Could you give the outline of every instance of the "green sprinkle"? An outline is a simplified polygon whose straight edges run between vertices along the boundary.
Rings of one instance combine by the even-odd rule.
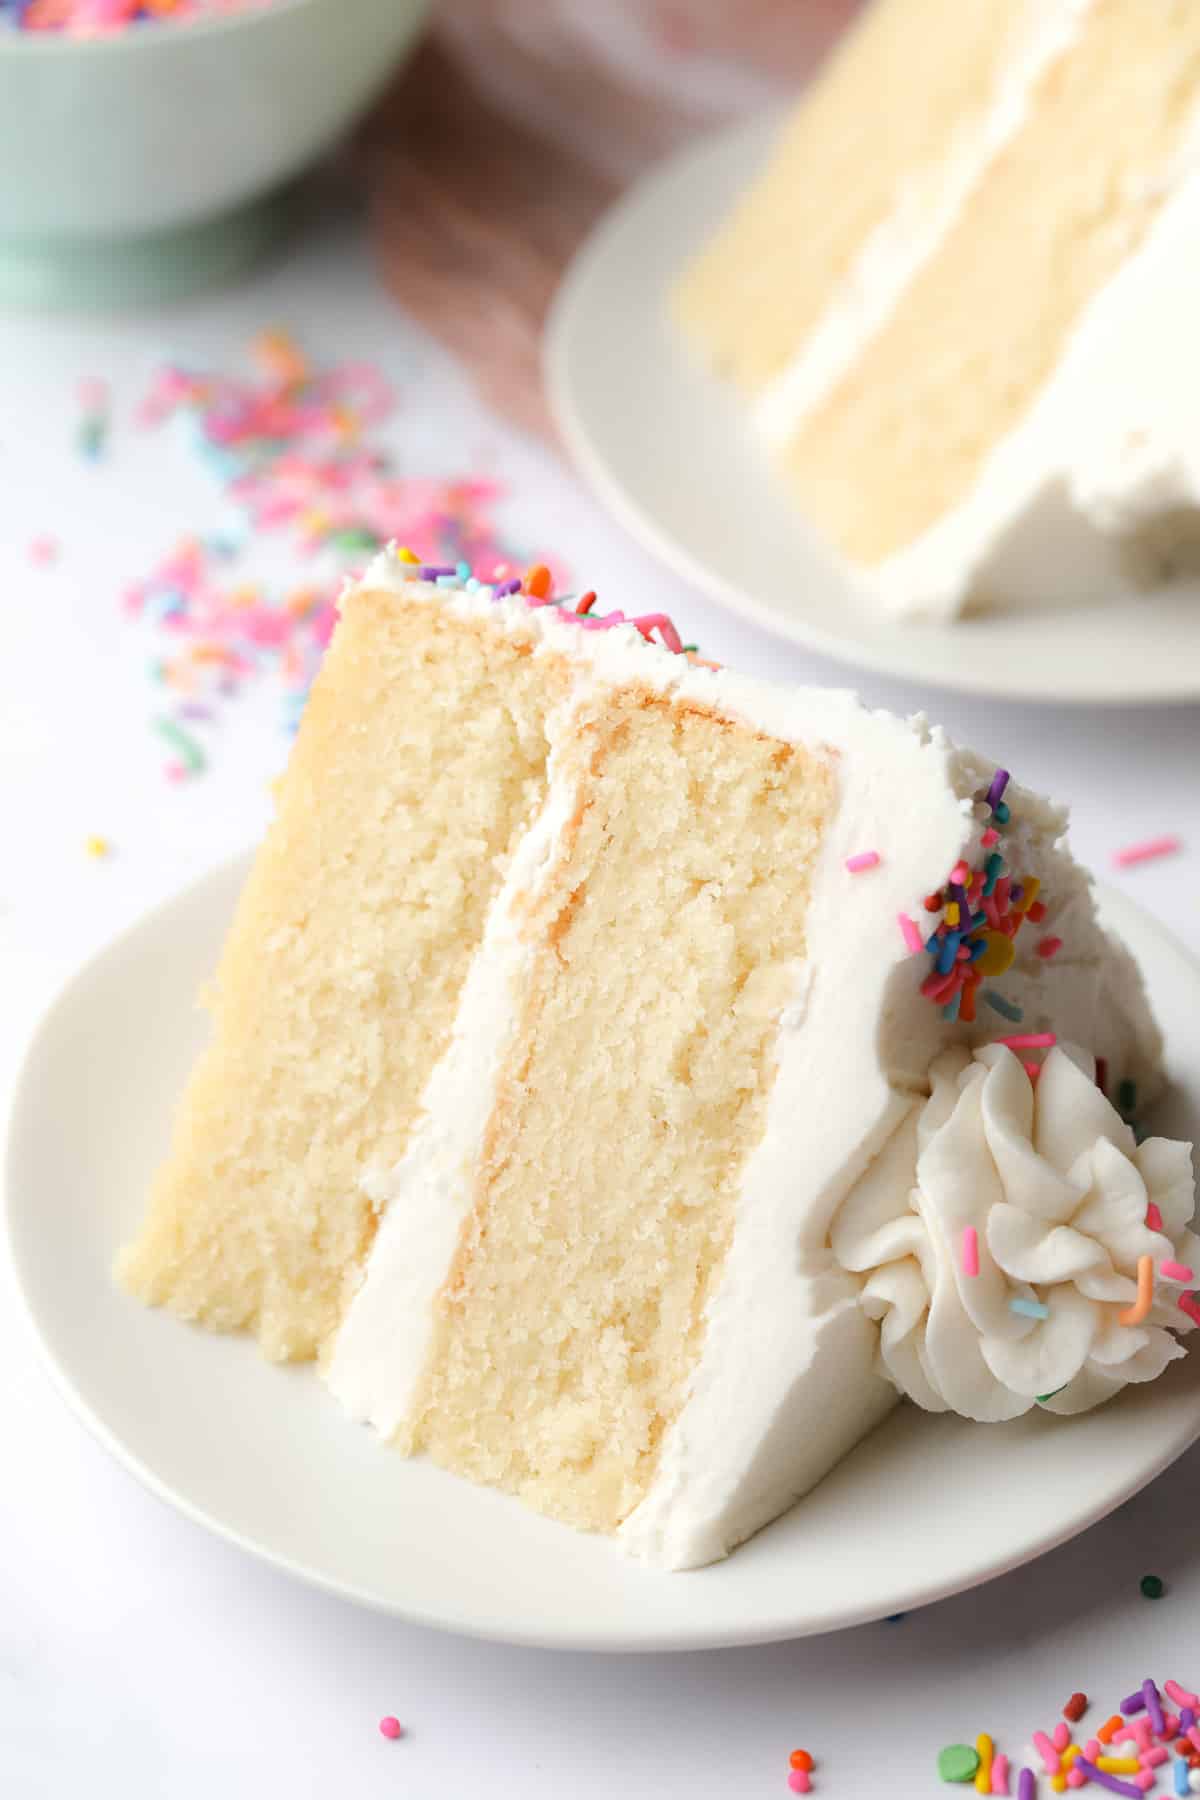
[[[1123,1114],[1128,1115],[1132,1113],[1136,1107],[1137,1095],[1136,1085],[1132,1080],[1126,1079],[1121,1082],[1118,1089],[1118,1108]]]
[[[1039,1404],[1044,1404],[1064,1390],[1067,1384],[1063,1384],[1060,1388],[1035,1397]]]
[[[989,989],[983,991],[981,997],[992,1009],[1011,1022],[1016,1023],[1022,1022],[1024,1017],[1022,1008],[999,994],[993,990]]]
[[[326,544],[338,549],[349,551],[371,550],[379,547],[381,541],[377,534],[365,528],[344,528],[329,533],[325,540]]]
[[[980,1768],[980,1757],[974,1748],[966,1745],[948,1745],[939,1752],[937,1762],[938,1773],[943,1782],[964,1783],[972,1781]]]
[[[1162,1597],[1166,1591],[1164,1581],[1158,1575],[1148,1574],[1141,1578],[1139,1585],[1142,1595],[1149,1600],[1156,1600]]]
[[[170,719],[155,720],[155,728],[167,743],[174,749],[184,766],[193,774],[202,771],[206,765],[206,757],[199,744]]]
[[[1008,804],[1002,801],[995,806],[992,815],[994,822],[999,825],[1005,825],[1010,822],[1011,814]]]

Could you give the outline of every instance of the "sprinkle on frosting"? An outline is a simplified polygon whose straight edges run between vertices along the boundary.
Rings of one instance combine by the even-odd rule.
[[[923,946],[932,959],[933,969],[921,984],[921,993],[941,1008],[945,1020],[974,1023],[982,981],[1002,978],[1014,961],[1016,937],[1027,919],[1038,921],[1045,917],[1045,905],[1038,899],[1039,881],[1032,876],[1014,880],[1001,847],[1001,831],[1011,820],[1010,808],[1003,798],[1011,778],[1008,770],[998,768],[985,793],[977,796],[980,812],[988,821],[981,836],[982,863],[974,869],[961,859],[954,867],[942,889],[924,899],[925,910],[943,915]],[[988,989],[988,1003],[1004,1013],[992,989]],[[1053,955],[1062,941],[1046,939],[1056,947],[1041,954]]]
[[[848,857],[845,861],[845,866],[850,873],[857,873],[864,872],[878,866],[881,860],[880,853],[871,849]]]

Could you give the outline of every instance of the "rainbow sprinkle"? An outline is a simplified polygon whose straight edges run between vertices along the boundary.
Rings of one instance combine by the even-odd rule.
[[[1159,1687],[1148,1677],[1093,1734],[1073,1743],[1070,1729],[1081,1721],[1091,1704],[1083,1692],[1072,1694],[1051,1732],[1035,1730],[1030,1739],[1049,1789],[1057,1794],[1092,1783],[1106,1791],[1129,1796],[1134,1800],[1153,1793],[1160,1778],[1178,1795],[1200,1791],[1200,1730],[1195,1722],[1200,1700],[1172,1680]],[[968,1744],[947,1746],[938,1756],[938,1771],[944,1781],[963,1783],[973,1780],[979,1794],[1008,1794],[1009,1765],[986,1732],[977,1735],[973,1752]],[[1017,1800],[1036,1800],[1039,1779],[1033,1766],[1020,1769],[1017,1784]],[[1141,1584],[1144,1591],[1156,1598],[1164,1590],[1160,1577],[1146,1576]],[[1162,1695],[1180,1711],[1170,1711]]]
[[[55,33],[79,40],[114,36],[138,26],[153,23],[178,23],[264,9],[273,0],[0,0],[0,30],[6,27],[34,34]]]
[[[373,434],[395,411],[395,395],[380,369],[363,361],[316,367],[287,331],[262,332],[253,345],[255,372],[244,377],[167,362],[156,373],[136,416],[148,429],[168,425],[183,436],[214,476],[227,508],[219,529],[185,535],[125,595],[125,609],[150,635],[149,673],[163,693],[154,727],[174,753],[165,773],[176,782],[199,774],[210,758],[198,737],[247,686],[269,679],[282,689],[282,726],[294,732],[336,621],[336,598],[346,578],[359,572],[362,560],[396,537],[416,545],[440,578],[469,579],[472,565],[517,592],[522,584],[507,572],[524,558],[498,535],[493,513],[502,491],[495,482],[472,477],[433,479],[398,473]],[[292,582],[269,586],[242,573],[242,558],[257,538],[279,539],[298,566]],[[101,398],[94,384],[82,384],[80,398],[95,407]],[[553,585],[553,565],[543,556],[536,568]]]
[[[922,944],[934,967],[921,984],[921,993],[941,1008],[945,1020],[975,1023],[977,999],[983,979],[1001,977],[1014,961],[1016,936],[1028,918],[1040,924],[1046,913],[1036,877],[1013,878],[1000,848],[1001,832],[1011,821],[1011,810],[1003,798],[1011,778],[1008,770],[997,769],[985,793],[977,796],[977,804],[986,810],[987,824],[980,838],[985,860],[975,869],[962,860],[955,865],[942,889],[924,899],[925,911],[943,915],[931,935]],[[987,1002],[1007,1017],[1006,1003],[989,988]]]

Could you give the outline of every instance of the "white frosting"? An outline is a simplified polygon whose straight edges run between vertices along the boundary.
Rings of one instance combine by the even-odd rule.
[[[1095,1084],[1091,1058],[1058,1047],[1049,1051],[1035,1089],[1014,1052],[994,1045],[976,1050],[949,1049],[932,1066],[932,1097],[913,1105],[901,1127],[841,1209],[832,1225],[831,1246],[840,1265],[863,1276],[863,1308],[881,1322],[880,1361],[897,1388],[927,1410],[951,1410],[980,1421],[1006,1420],[1043,1403],[1060,1414],[1079,1412],[1107,1399],[1127,1383],[1151,1381],[1184,1350],[1172,1333],[1191,1330],[1193,1321],[1177,1306],[1181,1289],[1157,1273],[1165,1260],[1200,1271],[1200,1241],[1189,1230],[1194,1204],[1190,1145],[1154,1138],[1140,1144]],[[1135,1300],[1139,1258],[1151,1257],[1156,1275],[1153,1306],[1140,1324],[1120,1322]],[[963,1234],[969,1227],[977,1233],[978,1274],[964,1269]],[[1150,1204],[1159,1209],[1161,1230],[1146,1224]],[[1027,1302],[1047,1309],[1044,1319],[1020,1311]]]
[[[404,565],[380,558],[362,585],[398,589],[527,639],[536,655],[564,652],[572,657],[576,692],[550,733],[570,732],[572,704],[601,684],[631,681],[708,706],[785,739],[834,752],[838,801],[816,866],[806,927],[808,959],[798,966],[775,1048],[778,1067],[763,1138],[744,1171],[731,1249],[707,1314],[705,1339],[683,1410],[665,1435],[654,1486],[620,1531],[629,1551],[672,1568],[710,1561],[765,1523],[819,1478],[891,1404],[895,1393],[874,1371],[874,1333],[827,1245],[832,1215],[905,1114],[936,1053],[971,1029],[947,1023],[918,989],[929,962],[909,957],[895,919],[900,910],[921,918],[921,898],[961,856],[978,862],[982,824],[974,799],[994,767],[952,747],[938,730],[865,711],[848,693],[773,688],[727,672],[696,668],[644,642],[632,627],[588,633],[545,609],[406,582]],[[327,1379],[350,1410],[390,1437],[401,1430],[430,1347],[433,1306],[472,1201],[475,1163],[511,1035],[524,957],[514,911],[552,865],[576,798],[552,749],[545,807],[515,854],[464,988],[450,1046],[428,1084],[422,1119],[398,1168],[370,1172],[368,1189],[384,1214],[361,1286],[335,1343]],[[1050,908],[1045,925],[1068,945],[1048,964],[1023,933],[1017,962],[999,984],[1033,1030],[1050,1023],[1090,1043],[1148,1090],[1158,1077],[1159,1046],[1134,967],[1095,925],[1086,878],[1056,844],[1065,821],[1056,808],[1014,789],[1007,842],[1015,867],[1040,876]],[[880,852],[879,868],[850,877],[844,858],[866,848]],[[989,1012],[974,1035],[1010,1028]]]
[[[981,173],[1024,121],[1030,89],[1050,62],[1068,46],[1091,0],[1026,0],[1014,27],[1010,53],[990,106],[964,124],[942,159],[908,174],[894,199],[891,213],[869,235],[814,328],[789,363],[766,385],[755,406],[755,423],[769,444],[777,447],[788,443],[800,421],[819,405],[848,370],[863,347],[887,319],[909,283],[939,245],[961,211]]]

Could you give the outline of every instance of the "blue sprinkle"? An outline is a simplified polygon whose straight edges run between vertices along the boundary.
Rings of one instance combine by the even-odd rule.
[[[985,952],[987,948],[986,940],[978,939],[970,942],[971,961],[973,962],[979,959]]]
[[[443,588],[457,588],[461,586],[460,577],[456,574],[448,574],[435,577],[436,585]]]
[[[936,960],[936,972],[941,975],[947,975],[953,971],[957,957],[957,951],[963,935],[960,931],[950,931],[942,941]]]
[[[952,1022],[958,1019],[961,1000],[961,991],[955,994],[948,1003],[942,1007],[941,1012],[943,1019]]]
[[[993,818],[997,824],[1005,825],[1010,821],[1011,815],[1009,806],[1004,802],[999,802],[993,809]]]
[[[1190,1793],[1189,1784],[1189,1770],[1187,1762],[1182,1757],[1177,1757],[1173,1763],[1173,1769],[1174,1791],[1177,1796],[1186,1796]]]
[[[884,1622],[890,1624],[899,1623],[908,1617],[907,1612],[899,1612],[895,1614],[886,1616]]]
[[[459,578],[464,581],[471,577],[472,571],[469,563],[461,560],[457,563],[455,572]]]
[[[928,953],[932,955],[937,954],[943,941],[936,930],[925,942],[925,948]]]
[[[994,991],[989,989],[982,993],[981,998],[995,1011],[1008,1020],[1014,1023],[1019,1023],[1023,1021],[1023,1009]]]
[[[1041,1302],[1029,1300],[1023,1297],[1015,1297],[1009,1300],[1010,1311],[1032,1319],[1043,1320],[1048,1319],[1050,1315],[1049,1308]]]
[[[478,591],[481,585],[476,577],[471,576],[465,580],[465,588],[467,592],[474,593]]]

